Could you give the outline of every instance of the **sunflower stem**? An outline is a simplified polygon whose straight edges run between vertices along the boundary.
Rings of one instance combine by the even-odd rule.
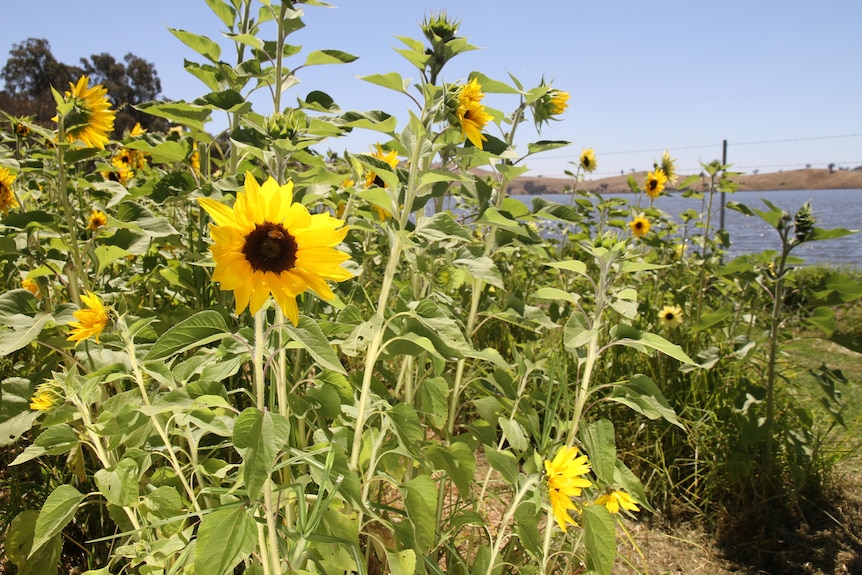
[[[70,298],[74,304],[81,305],[79,282],[83,283],[85,291],[87,291],[86,277],[80,275],[81,267],[81,257],[77,237],[77,224],[68,195],[64,154],[66,146],[65,139],[65,132],[63,128],[63,119],[62,116],[59,120],[57,151],[59,196],[67,223],[69,236],[69,242],[72,258],[71,265],[66,265],[66,272],[69,277]]]
[[[253,385],[258,409],[262,410],[266,407],[265,394],[265,388],[263,364],[264,340],[264,332],[265,312],[263,308],[255,312],[254,320],[253,375]]]

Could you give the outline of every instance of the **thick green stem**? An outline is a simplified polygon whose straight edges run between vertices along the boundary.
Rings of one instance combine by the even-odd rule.
[[[87,291],[88,285],[86,275],[81,273],[82,269],[82,261],[78,244],[77,233],[77,220],[68,197],[66,174],[66,169],[64,161],[64,153],[66,146],[62,117],[59,122],[59,127],[57,150],[58,174],[58,193],[67,223],[69,238],[69,245],[72,257],[71,265],[66,266],[71,301],[80,306],[81,302],[80,295],[80,284],[83,284],[84,290]]]
[[[764,425],[765,435],[764,455],[767,478],[771,476],[773,461],[772,451],[773,447],[773,432],[775,413],[775,381],[776,363],[779,346],[779,333],[782,322],[781,313],[781,308],[784,296],[784,279],[786,263],[791,247],[788,241],[788,232],[786,228],[779,231],[782,241],[782,251],[778,266],[776,270],[776,281],[774,291],[772,295],[773,303],[770,319],[770,328],[769,351],[766,379],[767,390],[766,403],[766,417]]]

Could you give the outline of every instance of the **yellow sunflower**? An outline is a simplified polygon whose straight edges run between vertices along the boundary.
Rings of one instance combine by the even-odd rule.
[[[481,133],[487,123],[494,118],[487,113],[481,101],[485,96],[477,79],[473,78],[469,83],[463,85],[458,92],[458,105],[456,114],[465,137],[471,141],[476,148],[483,149],[483,142],[488,139]]]
[[[94,232],[107,225],[107,217],[105,213],[99,210],[93,209],[88,221],[87,229],[94,231]]]
[[[93,336],[98,344],[100,335],[107,325],[109,320],[109,313],[97,295],[90,292],[85,293],[87,294],[81,296],[81,300],[87,307],[74,312],[73,315],[79,321],[68,324],[73,329],[66,341],[75,341],[76,343]]]
[[[46,411],[52,408],[56,404],[58,399],[54,393],[45,390],[43,391],[38,391],[31,397],[30,408],[31,410],[42,411]]]
[[[559,115],[565,112],[568,106],[568,101],[570,97],[568,92],[557,90],[551,90],[548,94],[550,98],[550,110],[553,115]]]
[[[40,298],[41,297],[39,287],[36,281],[30,278],[25,278],[21,280],[21,288],[25,289],[31,292],[35,297]]]
[[[18,202],[12,190],[12,185],[16,176],[11,173],[0,165],[0,211],[2,211],[4,215],[8,214],[9,210],[19,206]]]
[[[664,171],[660,168],[656,168],[653,172],[649,172],[647,175],[644,188],[646,193],[649,197],[654,199],[658,197],[664,189],[667,182],[668,178]]]
[[[88,88],[89,79],[86,75],[81,77],[75,85],[70,82],[70,90],[65,93],[66,101],[74,103],[71,111],[65,114],[62,119],[66,139],[70,142],[80,140],[90,147],[102,149],[109,140],[108,136],[113,131],[116,112],[110,109],[111,104],[106,96],[107,91],[103,86],[98,84]],[[53,119],[58,122],[58,115]]]
[[[595,154],[593,148],[585,148],[582,152],[579,159],[580,165],[584,172],[591,173],[596,169],[597,165]]]
[[[663,328],[669,330],[677,327],[682,323],[683,313],[682,309],[679,306],[673,305],[671,306],[664,306],[659,314],[659,321]]]
[[[581,495],[582,489],[592,486],[591,480],[582,477],[591,471],[591,467],[586,455],[579,455],[578,448],[563,446],[557,453],[553,460],[545,460],[545,467],[550,500],[554,516],[562,531],[566,532],[566,524],[577,524],[568,512],[572,510],[577,510],[577,506],[571,499]]]
[[[596,505],[604,505],[610,513],[614,514],[619,513],[620,508],[632,511],[638,511],[640,510],[633,498],[626,492],[619,490],[613,490],[598,497],[595,502]]]
[[[399,163],[396,150],[384,151],[381,145],[377,143],[376,150],[372,150],[372,156],[385,162],[394,169],[398,167]],[[366,176],[365,187],[371,187],[375,185],[379,187],[386,187],[386,185],[381,178],[379,178],[375,172],[369,170]],[[348,179],[342,184],[345,188],[348,181],[353,185],[352,179]]]
[[[664,173],[667,179],[667,185],[672,186],[676,184],[678,177],[676,171],[676,160],[672,158],[667,150],[663,154],[660,166],[661,169]]]
[[[132,129],[129,134],[130,137],[136,137],[141,136],[147,132],[147,129],[142,128],[139,122],[136,122],[135,126]]]
[[[222,289],[234,291],[237,315],[248,307],[252,314],[256,313],[271,295],[294,325],[298,324],[299,316],[295,297],[309,289],[326,301],[336,298],[325,280],[344,281],[354,275],[340,265],[350,257],[335,248],[344,238],[348,230],[340,219],[332,217],[329,212],[310,214],[304,205],[293,202],[293,182],[281,186],[271,177],[261,185],[250,172],[246,172],[244,192],[238,192],[233,208],[206,197],[198,200],[216,223],[209,225],[214,242],[210,249],[216,264],[212,280],[220,282]]]
[[[651,226],[649,220],[641,216],[637,216],[628,224],[631,229],[633,235],[637,237],[642,238],[646,236]]]

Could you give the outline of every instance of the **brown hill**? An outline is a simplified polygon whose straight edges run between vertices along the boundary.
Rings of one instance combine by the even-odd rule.
[[[853,170],[838,170],[830,173],[829,169],[803,169],[768,173],[740,175],[732,179],[739,184],[741,190],[765,191],[777,190],[862,189],[862,169],[857,168]],[[523,176],[514,180],[510,185],[510,194],[542,194],[565,193],[572,189],[572,179]],[[630,191],[627,179],[631,176],[642,185],[645,177],[645,172],[636,173],[591,180],[586,180],[579,183],[577,188],[600,193],[624,193]],[[680,176],[679,181],[685,180],[685,176]]]

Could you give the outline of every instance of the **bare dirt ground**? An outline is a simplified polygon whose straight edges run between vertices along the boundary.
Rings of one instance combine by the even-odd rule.
[[[732,179],[740,185],[740,191],[746,190],[761,191],[765,190],[836,189],[862,189],[862,169],[857,168],[853,170],[837,170],[831,173],[828,169],[806,169],[757,174],[740,175]],[[524,176],[513,181],[510,186],[511,194],[522,194],[566,193],[573,185],[572,179],[560,178],[530,177]],[[630,191],[628,180],[630,176],[642,185],[645,177],[644,171],[635,173],[599,179],[587,179],[578,184],[578,189],[602,193],[624,193]],[[678,181],[682,181],[687,177],[683,174]]]

